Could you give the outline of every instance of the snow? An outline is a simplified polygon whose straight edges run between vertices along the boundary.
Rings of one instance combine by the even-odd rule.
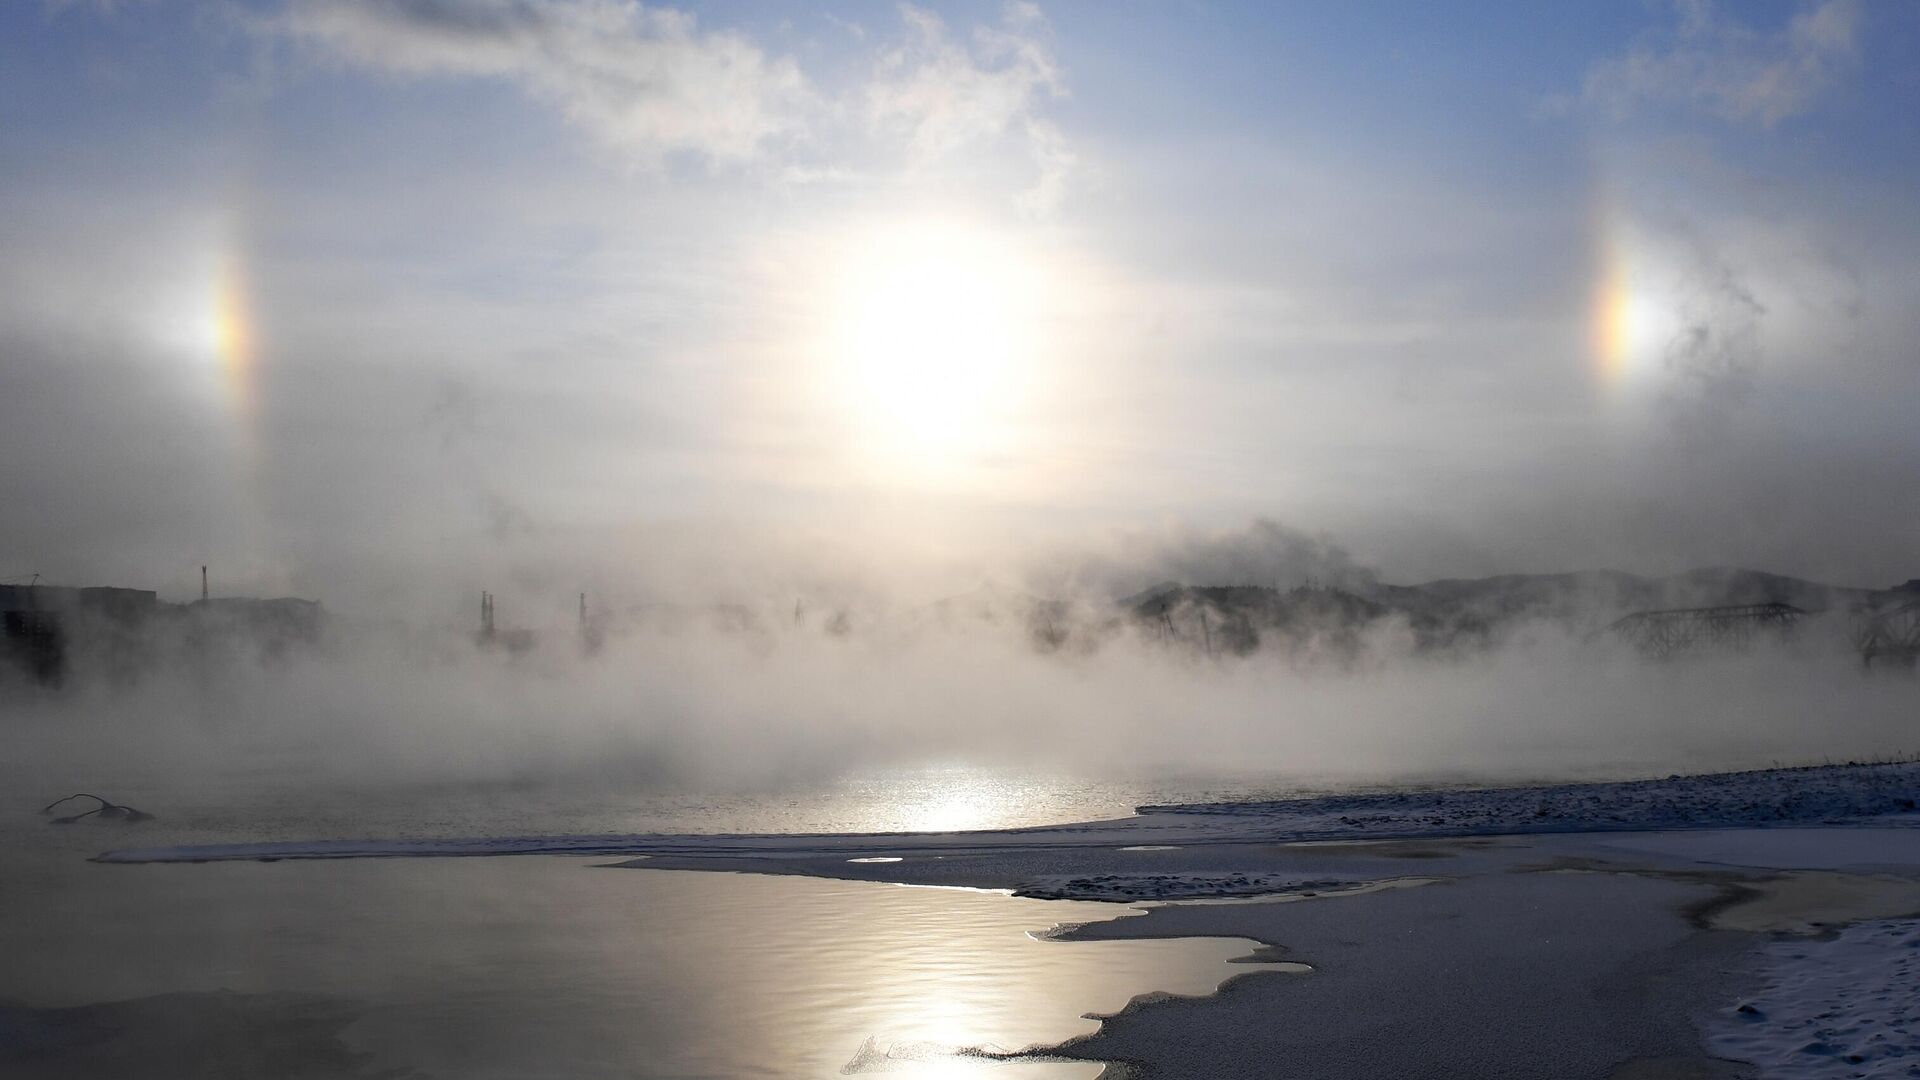
[[[1282,823],[1298,837],[1433,836],[1772,826],[1791,824],[1851,824],[1870,819],[1901,827],[1920,826],[1920,763],[1827,766],[1684,776],[1635,781],[1461,790],[1388,791],[1269,802],[1143,806],[1141,814],[1252,817]]]
[[[1828,1078],[1920,1078],[1920,920],[1887,920],[1857,923],[1828,939],[1788,938],[1767,944],[1762,957],[1769,984],[1757,997],[1715,1015],[1703,1034],[1709,1049],[1723,1057],[1754,1063],[1766,1078],[1821,1080]]]
[[[1364,880],[1349,877],[1301,879],[1296,875],[1251,872],[1234,873],[1117,873],[1093,875],[1045,875],[1034,877],[1015,891],[1015,895],[1033,898],[1129,902],[1127,901],[1268,896],[1287,894],[1309,896],[1362,884]]]

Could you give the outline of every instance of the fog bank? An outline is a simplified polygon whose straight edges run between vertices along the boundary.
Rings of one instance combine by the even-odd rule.
[[[736,608],[649,618],[588,640],[555,626],[523,650],[480,644],[466,631],[336,623],[320,646],[272,658],[241,649],[159,664],[132,682],[10,689],[8,779],[53,788],[190,786],[258,776],[288,788],[453,781],[670,785],[694,790],[803,783],[854,769],[945,762],[1022,765],[1095,775],[1206,772],[1295,778],[1305,785],[1432,779],[1540,779],[1632,775],[1903,754],[1911,751],[1916,685],[1903,674],[1866,675],[1838,640],[1816,635],[1739,652],[1651,662],[1618,643],[1533,623],[1496,648],[1472,653],[1423,654],[1391,623],[1373,631],[1358,659],[1339,664],[1272,649],[1237,657],[1172,646],[1133,624],[1118,624],[1096,649],[1037,651],[1024,626],[960,616],[835,630],[825,615],[743,623]]]

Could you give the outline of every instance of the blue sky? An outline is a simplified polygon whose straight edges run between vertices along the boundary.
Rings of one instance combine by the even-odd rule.
[[[0,8],[0,498],[0,561],[62,578],[179,584],[210,559],[246,588],[376,600],[404,580],[430,592],[504,574],[568,574],[642,591],[752,563],[770,577],[897,563],[903,579],[964,578],[1128,534],[1233,535],[1258,517],[1335,539],[1391,579],[1604,565],[1653,572],[1735,562],[1871,585],[1913,577],[1917,300],[1920,9],[1894,2],[1531,4],[634,5],[623,0],[331,0],[205,5],[72,2]]]

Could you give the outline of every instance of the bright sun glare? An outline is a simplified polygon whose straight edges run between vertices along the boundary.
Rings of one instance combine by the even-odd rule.
[[[1038,345],[1033,314],[1036,299],[1028,260],[985,233],[947,225],[919,225],[878,230],[847,257],[836,300],[830,347],[838,396],[869,451],[926,468],[957,468],[1001,446],[1028,390],[1026,384]]]

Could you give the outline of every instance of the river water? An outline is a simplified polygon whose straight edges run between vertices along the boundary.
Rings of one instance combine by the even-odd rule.
[[[1061,944],[1032,936],[1056,923],[1125,917],[1125,907],[1018,899],[998,893],[784,877],[609,868],[605,859],[535,857],[121,866],[90,863],[87,856],[117,846],[252,839],[625,832],[901,831],[997,827],[1118,816],[1136,802],[1271,794],[1274,788],[1235,782],[1107,782],[997,770],[945,768],[850,776],[807,789],[722,795],[512,785],[318,791],[265,778],[208,792],[153,790],[110,794],[161,816],[149,824],[48,826],[27,798],[6,805],[0,912],[0,999],[15,1007],[0,1013],[0,1071],[29,1076],[207,1076],[240,1061],[289,1077],[826,1077],[870,1069],[900,1076],[1090,1077],[1100,1068],[1086,1063],[993,1063],[952,1055],[960,1046],[1011,1050],[1058,1041],[1095,1027],[1081,1014],[1113,1011],[1148,990],[1197,995],[1247,967],[1227,964],[1252,944],[1218,939]],[[111,1002],[130,1003],[78,1014],[48,1011]]]

